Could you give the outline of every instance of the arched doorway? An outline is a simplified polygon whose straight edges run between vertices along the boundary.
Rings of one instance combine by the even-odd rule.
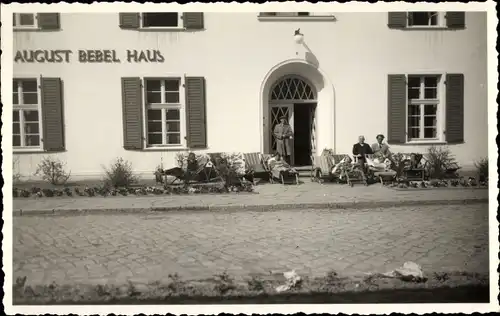
[[[291,160],[292,165],[299,166],[311,165],[311,154],[316,152],[316,122],[317,92],[314,86],[306,79],[298,75],[286,75],[278,79],[271,87],[269,91],[269,121],[268,138],[270,142],[269,147],[272,153],[276,150],[276,140],[273,131],[282,116],[286,116],[294,132],[294,136],[291,141],[292,145]]]

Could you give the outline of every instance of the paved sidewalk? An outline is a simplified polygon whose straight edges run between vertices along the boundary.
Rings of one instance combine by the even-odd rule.
[[[322,185],[310,182],[299,185],[293,185],[285,186],[277,184],[271,185],[267,184],[255,186],[257,194],[239,194],[235,193],[223,195],[219,194],[215,195],[180,195],[109,197],[82,197],[26,198],[16,198],[13,203],[14,213],[19,214],[21,209],[24,214],[33,212],[38,213],[58,211],[93,210],[119,210],[123,211],[156,210],[195,209],[199,210],[224,208],[229,209],[241,208],[258,210],[259,209],[323,208],[365,207],[376,206],[438,204],[442,203],[459,204],[465,201],[469,202],[478,201],[485,202],[488,198],[488,189],[461,188],[437,189],[415,189],[399,190],[387,188],[377,184],[366,187],[362,185],[357,185],[352,188],[345,185],[328,184]]]
[[[413,261],[421,265],[427,277],[433,277],[433,272],[451,272],[456,271],[488,273],[488,204],[471,205],[377,208],[368,210],[332,212],[326,209],[258,212],[180,212],[68,216],[17,216],[13,218],[13,264],[14,278],[27,276],[28,284],[49,284],[54,281],[59,284],[100,283],[123,284],[129,279],[135,282],[168,281],[168,274],[178,273],[183,280],[209,278],[226,270],[229,275],[240,279],[252,274],[265,275],[280,273],[294,269],[302,276],[323,276],[332,269],[342,276],[363,275],[370,272],[385,272],[400,266],[406,261]]]

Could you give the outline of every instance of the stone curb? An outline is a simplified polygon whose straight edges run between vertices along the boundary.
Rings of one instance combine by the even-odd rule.
[[[81,209],[46,209],[32,210],[28,209],[22,210],[18,209],[13,211],[13,216],[63,215],[78,215],[101,214],[128,214],[164,212],[195,211],[221,212],[226,211],[268,211],[291,210],[316,209],[343,210],[349,209],[352,210],[359,210],[375,208],[383,208],[413,206],[457,205],[482,204],[486,204],[490,201],[487,199],[466,199],[462,200],[418,200],[396,201],[380,201],[358,202],[322,203],[294,203],[282,204],[260,205],[245,205],[241,204],[225,205],[178,206],[162,207],[138,208],[102,209],[97,208]]]

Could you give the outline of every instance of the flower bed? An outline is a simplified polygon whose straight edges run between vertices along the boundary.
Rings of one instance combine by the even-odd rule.
[[[235,193],[254,193],[253,184],[246,182],[238,186],[227,187],[220,183],[214,184],[195,184],[188,186],[168,186],[164,187],[148,186],[125,188],[110,188],[105,186],[85,187],[44,188],[34,187],[30,189],[13,188],[13,198],[48,197],[90,197],[123,196],[139,196],[162,195],[175,195],[198,194],[212,194]]]
[[[446,180],[438,180],[434,179],[426,181],[409,181],[399,180],[389,185],[389,187],[393,188],[404,189],[424,189],[447,188],[488,188],[488,182],[483,181],[479,182],[472,178],[464,179]]]
[[[440,272],[431,274],[427,280],[419,283],[374,276],[361,276],[347,277],[339,276],[334,272],[329,272],[326,276],[313,278],[305,277],[295,287],[284,293],[277,293],[276,288],[284,282],[283,277],[271,275],[254,276],[242,279],[236,279],[224,273],[209,279],[188,281],[182,279],[176,274],[169,276],[170,280],[145,283],[103,284],[96,285],[86,284],[62,285],[55,283],[44,285],[30,285],[25,278],[17,278],[16,283],[13,287],[13,304],[142,304],[177,304],[216,303],[224,301],[245,302],[251,303],[280,302],[292,303],[296,301],[321,303],[330,302],[342,303],[351,302],[361,303],[427,302],[445,302],[450,300],[449,294],[440,298],[424,295],[420,299],[415,296],[415,290],[425,290],[427,293],[433,289],[471,287],[476,290],[481,290],[481,295],[470,295],[474,292],[469,290],[467,294],[460,297],[460,302],[487,302],[489,297],[487,288],[489,284],[488,277],[483,275],[455,272],[446,273]],[[408,292],[391,292],[382,295],[385,299],[373,294],[396,290]],[[289,296],[292,300],[284,300]],[[391,293],[400,295],[386,295]]]

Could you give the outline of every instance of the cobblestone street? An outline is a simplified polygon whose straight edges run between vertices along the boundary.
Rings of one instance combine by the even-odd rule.
[[[264,212],[184,212],[66,216],[14,216],[13,221],[13,263],[14,277],[27,276],[30,284],[46,283],[121,283],[130,278],[147,282],[166,279],[170,273],[178,273],[182,279],[198,279],[210,277],[225,270],[231,275],[237,277],[253,274],[280,273],[294,268],[300,275],[321,276],[333,269],[343,276],[375,271],[383,272],[401,265],[406,261],[414,261],[422,265],[424,272],[447,271],[488,272],[488,204],[477,205],[385,208],[366,210],[303,210]]]

